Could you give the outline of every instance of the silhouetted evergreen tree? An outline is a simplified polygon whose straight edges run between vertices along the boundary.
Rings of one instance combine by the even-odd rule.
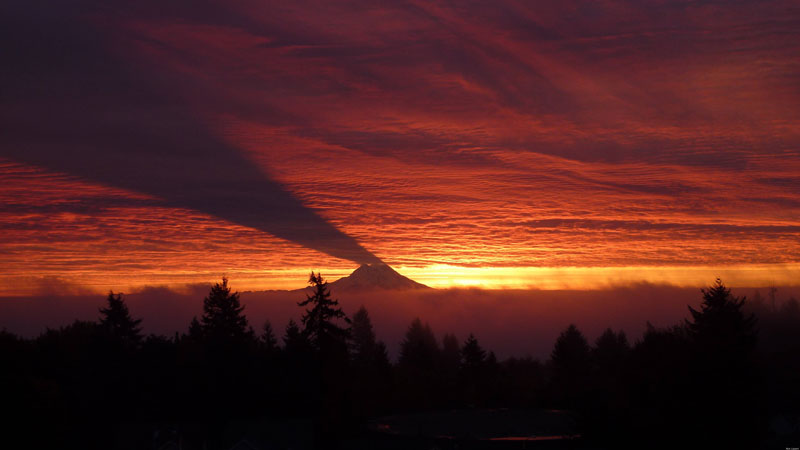
[[[624,379],[631,350],[624,332],[617,333],[608,327],[595,342],[595,346],[591,350],[591,354],[593,366],[589,382],[590,386],[585,398],[586,412],[589,417],[586,423],[585,432],[593,438],[604,439],[610,446],[624,430],[620,429],[626,421],[625,416],[629,408],[625,383]]]
[[[457,405],[462,403],[461,393],[460,376],[459,372],[461,364],[461,346],[457,337],[451,333],[446,333],[442,339],[442,346],[440,356],[439,370],[443,383],[442,395],[446,397],[444,401],[450,405]]]
[[[630,351],[630,346],[624,332],[615,333],[611,328],[607,328],[595,342],[595,346],[592,350],[592,356],[601,373],[617,373],[622,369],[622,365],[627,356]]]
[[[745,444],[749,446],[755,445],[762,427],[759,403],[761,392],[755,353],[757,338],[756,319],[752,314],[746,315],[742,310],[746,300],[732,295],[730,291],[718,277],[712,287],[703,290],[703,301],[699,310],[689,307],[692,319],[685,321],[695,356],[692,372],[698,384],[696,410],[704,424],[701,430],[703,443],[727,446]],[[731,434],[730,429],[739,430]]]
[[[474,335],[470,333],[461,350],[461,364],[462,370],[469,371],[478,370],[484,366],[486,357],[486,353],[480,345]]]
[[[460,374],[462,401],[472,406],[480,404],[485,400],[486,378],[487,372],[486,367],[486,353],[471,332],[460,351]]]
[[[253,331],[249,327],[247,319],[243,312],[244,308],[240,302],[238,292],[231,292],[227,278],[223,276],[222,283],[216,283],[211,289],[203,304],[203,314],[200,321],[203,338],[215,342],[243,343],[253,338]]]
[[[415,318],[409,327],[401,344],[398,366],[398,385],[400,389],[398,396],[399,403],[409,409],[425,409],[440,406],[444,400],[448,398],[447,391],[442,374],[439,370],[440,366],[440,350],[433,331],[428,324],[423,324],[419,318]]]
[[[353,399],[356,415],[363,418],[372,416],[386,409],[391,387],[391,366],[389,362],[386,347],[381,341],[377,341],[369,315],[365,307],[361,306],[352,318],[351,331],[353,363],[353,376],[351,385],[353,386]]]
[[[188,338],[194,342],[201,342],[203,338],[203,328],[195,315],[190,323],[188,330]]]
[[[419,318],[415,318],[409,327],[401,344],[399,362],[400,366],[407,367],[411,367],[423,370],[435,370],[440,350],[432,330],[428,324],[423,324]]]
[[[277,339],[274,334],[270,321],[265,321],[265,322],[262,328],[262,333],[260,337],[260,341],[265,351],[269,354],[274,354],[278,349],[278,343]]]
[[[223,428],[216,425],[237,416],[245,415],[257,407],[247,399],[257,385],[264,381],[254,373],[259,361],[254,352],[258,347],[254,331],[249,325],[239,298],[239,294],[231,290],[227,280],[224,276],[221,283],[215,283],[203,301],[203,313],[200,319],[200,341],[194,344],[194,350],[200,359],[192,363],[195,370],[200,370],[202,374],[205,394],[202,402],[197,403],[198,412],[205,423],[205,430],[211,443],[218,442],[222,437]]]
[[[362,305],[357,312],[353,315],[351,323],[352,352],[354,362],[366,365],[370,364],[376,356],[376,348],[377,344],[375,335],[371,321],[368,312],[364,306]]]
[[[327,284],[320,274],[312,272],[308,282],[313,288],[313,293],[305,300],[297,304],[302,307],[309,306],[302,317],[303,331],[315,349],[321,352],[326,356],[330,356],[331,351],[347,351],[347,340],[350,334],[348,328],[340,326],[337,322],[341,320],[349,325],[349,320],[339,305],[338,300],[332,300]]]
[[[461,350],[459,342],[456,336],[450,333],[446,333],[442,339],[442,356],[443,370],[449,372],[453,372],[457,371],[461,363]]]
[[[501,374],[501,366],[494,351],[489,351],[485,360],[482,381],[483,385],[481,391],[483,397],[481,400],[485,406],[504,406],[497,403],[502,390],[500,389],[499,385]]]
[[[286,412],[299,415],[307,415],[315,408],[319,407],[319,398],[321,394],[320,367],[313,348],[307,336],[293,319],[289,319],[282,338],[283,344],[280,361],[282,361],[284,374],[282,378],[280,394],[285,400]]]
[[[300,329],[296,322],[292,319],[290,319],[285,330],[283,339],[284,345],[284,351],[290,354],[308,353],[311,349],[311,345],[307,337]]]
[[[139,368],[135,361],[135,352],[141,348],[142,342],[140,327],[141,320],[132,320],[127,306],[123,300],[122,295],[109,292],[107,299],[107,307],[99,309],[100,319],[97,328],[100,333],[99,351],[103,354],[97,355],[102,362],[102,367],[97,368],[96,373],[104,375],[98,384],[103,386],[106,412],[122,418],[129,418],[134,412],[131,407],[138,398],[138,394],[133,387],[136,383],[137,372]]]
[[[376,338],[369,314],[365,307],[361,306],[360,308],[353,316],[351,324],[351,333],[353,353],[353,362],[358,366],[369,366],[377,370],[384,371],[388,369],[390,365],[388,358],[388,353],[385,345],[382,341],[376,340]]]
[[[348,342],[350,335],[350,329],[340,325],[340,322],[351,323],[337,301],[332,299],[326,282],[320,274],[312,272],[308,281],[314,290],[305,300],[297,304],[302,307],[307,307],[302,317],[303,333],[309,340],[316,353],[316,358],[319,366],[317,383],[322,394],[314,406],[317,420],[316,438],[323,442],[336,441],[344,430],[353,413],[351,406],[352,397],[348,391],[349,384],[348,374],[350,370],[348,356]]]
[[[259,405],[256,409],[268,414],[273,411],[284,402],[283,395],[288,394],[287,390],[282,387],[288,372],[283,353],[278,345],[278,341],[269,320],[265,320],[261,329],[261,333],[258,337],[251,359],[251,379],[254,385],[250,394],[250,400],[254,403]]]
[[[587,372],[589,367],[589,357],[590,349],[586,339],[574,324],[570,324],[566,330],[561,333],[556,342],[553,350],[551,354],[551,359],[557,372],[573,375],[574,374],[583,374]]]
[[[134,320],[130,315],[128,308],[122,298],[122,294],[116,294],[109,292],[107,299],[107,307],[101,309],[100,326],[111,336],[119,340],[124,344],[128,346],[135,346],[140,344],[142,339],[140,325],[141,319]]]
[[[375,353],[375,364],[379,369],[383,370],[387,370],[391,369],[391,363],[389,360],[389,356],[388,351],[386,345],[383,341],[379,340],[376,344]]]
[[[699,311],[689,306],[688,308],[691,314],[691,320],[686,321],[690,335],[698,345],[727,353],[732,351],[741,352],[750,352],[754,347],[756,340],[756,319],[754,315],[746,315],[741,311],[746,299],[733,296],[728,288],[717,278],[714,285],[707,289],[703,289],[703,301]]]
[[[554,369],[553,390],[557,401],[565,406],[572,408],[579,407],[579,403],[586,391],[590,368],[590,348],[586,339],[574,324],[570,324],[558,337],[551,355],[551,361]]]

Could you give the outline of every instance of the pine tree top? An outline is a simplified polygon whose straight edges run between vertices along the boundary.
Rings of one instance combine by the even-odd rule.
[[[742,310],[746,300],[745,296],[740,298],[732,295],[731,290],[724,285],[721,279],[717,278],[712,286],[706,289],[702,289],[703,299],[699,310],[688,306],[691,316],[691,320],[686,320],[685,324],[689,332],[694,338],[707,343],[715,342],[720,345],[741,344],[749,344],[755,341],[755,332],[756,318],[751,314],[746,316]]]
[[[580,331],[574,324],[570,324],[560,335],[556,341],[554,348],[551,354],[551,360],[558,367],[576,370],[587,364],[590,352],[590,348],[586,339]]]
[[[205,298],[203,305],[203,314],[200,321],[204,337],[212,339],[246,339],[252,337],[252,331],[244,314],[244,307],[240,302],[238,292],[233,292],[228,284],[228,279],[224,276],[221,283],[216,283]]]
[[[331,345],[346,345],[346,341],[349,337],[349,328],[342,327],[337,323],[338,319],[348,324],[351,323],[339,305],[338,300],[332,299],[328,288],[328,284],[319,273],[315,274],[312,270],[309,279],[309,283],[313,288],[313,293],[307,296],[306,300],[297,303],[300,307],[309,306],[302,317],[303,331],[317,350],[322,350]]]
[[[431,328],[427,323],[423,324],[419,318],[415,318],[410,325],[401,344],[399,362],[401,366],[405,366],[430,369],[434,367],[440,351],[439,345]]]
[[[262,328],[262,333],[260,337],[261,342],[264,347],[268,352],[272,352],[278,350],[278,344],[272,328],[271,323],[267,320],[264,324]]]
[[[486,351],[479,345],[478,341],[472,333],[470,333],[461,350],[462,363],[465,368],[476,368],[482,366],[486,358]]]
[[[370,358],[375,351],[376,343],[376,336],[368,312],[363,305],[353,316],[351,323],[351,335],[353,346],[353,355],[356,360],[366,360]]]
[[[121,293],[115,294],[110,290],[107,299],[107,307],[98,309],[101,312],[100,325],[112,335],[126,342],[134,344],[138,344],[142,340],[140,325],[141,319],[133,319],[130,315],[129,310],[122,297]]]

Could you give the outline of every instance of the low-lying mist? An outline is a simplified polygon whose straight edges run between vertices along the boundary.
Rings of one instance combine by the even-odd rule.
[[[445,333],[453,333],[462,341],[473,332],[484,347],[495,351],[498,357],[519,356],[547,357],[556,337],[568,324],[575,323],[592,342],[606,328],[623,329],[632,342],[640,337],[648,321],[658,327],[675,325],[688,315],[687,304],[697,308],[702,298],[700,288],[682,288],[663,285],[640,284],[599,290],[506,290],[450,289],[410,291],[333,292],[346,312],[352,315],[362,304],[369,310],[378,338],[386,342],[392,358],[396,358],[397,349],[410,322],[417,316],[429,323],[439,338]],[[49,327],[56,328],[77,319],[95,320],[106,296],[94,294],[48,295],[0,298],[0,328],[27,337],[35,336]],[[206,285],[191,285],[179,290],[160,287],[148,287],[124,297],[133,316],[141,319],[144,332],[169,336],[186,331],[192,317],[202,315],[202,301],[210,287]],[[280,338],[289,319],[299,320],[303,310],[296,303],[306,297],[302,291],[261,291],[240,293],[250,325],[259,333],[265,321],[269,320]],[[778,287],[778,298],[800,297],[800,287]],[[732,289],[735,295],[752,297],[755,288]],[[763,289],[761,293],[765,298],[768,293]]]

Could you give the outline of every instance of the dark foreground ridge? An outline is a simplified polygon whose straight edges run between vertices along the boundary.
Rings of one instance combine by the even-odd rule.
[[[431,289],[430,287],[412,280],[407,277],[402,275],[386,264],[377,263],[375,264],[363,264],[349,275],[331,283],[329,285],[333,291],[341,292],[380,289],[393,290]]]

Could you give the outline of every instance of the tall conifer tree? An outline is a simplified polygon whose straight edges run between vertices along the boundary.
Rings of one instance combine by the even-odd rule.
[[[341,308],[338,301],[331,298],[327,283],[320,274],[316,274],[312,271],[308,282],[313,288],[313,293],[305,300],[297,304],[302,307],[308,307],[302,317],[303,331],[315,349],[324,352],[337,348],[346,350],[347,340],[350,335],[349,328],[342,327],[337,321],[343,321],[349,325],[350,321]]]
[[[112,336],[129,345],[138,345],[142,339],[140,325],[141,319],[133,319],[130,315],[129,310],[122,297],[122,294],[116,294],[109,292],[107,299],[107,307],[99,309],[101,314],[100,323],[101,327]]]
[[[200,321],[203,337],[213,341],[245,341],[253,338],[253,333],[243,312],[244,308],[239,301],[239,292],[232,292],[227,278],[223,276],[222,283],[216,283],[211,289],[203,304],[203,314]]]

